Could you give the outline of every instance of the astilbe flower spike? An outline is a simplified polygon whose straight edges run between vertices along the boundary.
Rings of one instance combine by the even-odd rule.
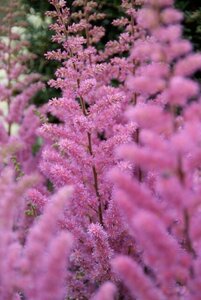
[[[26,234],[26,238],[22,240],[21,229],[21,220],[25,211],[27,192],[28,194],[30,189],[37,185],[40,180],[38,174],[26,175],[16,181],[15,176],[15,172],[10,168],[6,167],[0,177],[0,236],[1,240],[0,255],[0,299],[4,300],[21,299],[21,297],[28,299],[56,299],[60,300],[64,298],[66,293],[66,271],[68,259],[73,240],[71,235],[68,232],[59,230],[59,219],[62,215],[72,192],[72,187],[64,187],[57,192],[49,201],[44,210],[43,215],[35,219],[35,221],[33,225]]]
[[[1,240],[0,255],[0,299],[14,299],[14,296],[18,291],[16,287],[18,283],[19,277],[19,271],[20,259],[22,247],[20,240],[20,217],[22,217],[24,212],[25,200],[25,196],[27,189],[36,184],[37,182],[36,176],[25,176],[17,182],[15,180],[15,173],[12,169],[7,167],[4,170],[0,176],[0,195],[1,193],[0,202],[0,236]]]
[[[116,184],[115,193],[116,203],[124,215],[129,225],[130,231],[135,239],[137,248],[139,252],[139,261],[134,260],[126,256],[118,256],[112,260],[113,271],[117,273],[132,294],[134,299],[199,299],[200,273],[199,269],[200,263],[200,238],[198,227],[200,219],[200,201],[199,197],[200,189],[200,155],[200,131],[201,127],[200,112],[200,89],[198,83],[189,77],[200,69],[201,57],[199,53],[193,54],[191,43],[182,38],[181,24],[182,14],[173,7],[173,0],[146,0],[138,15],[138,23],[146,31],[146,40],[137,41],[131,53],[131,58],[140,62],[136,69],[135,74],[131,73],[127,80],[127,86],[136,96],[135,105],[129,108],[126,114],[128,120],[136,124],[137,132],[134,136],[134,141],[117,149],[116,154],[119,158],[125,159],[133,165],[133,172],[114,170],[109,174]]]
[[[31,228],[23,250],[23,256],[21,262],[21,275],[24,294],[30,299],[50,299],[61,300],[66,294],[66,272],[69,253],[72,246],[72,237],[68,232],[59,230],[59,217],[60,219],[67,205],[68,199],[72,193],[72,189],[69,187],[63,187],[50,199],[44,210],[44,212]]]
[[[2,108],[0,117],[1,125],[0,144],[8,144],[14,140],[18,143],[19,146],[13,154],[16,159],[20,164],[23,172],[31,172],[34,168],[36,169],[38,157],[30,154],[32,154],[32,148],[37,140],[36,129],[40,126],[41,122],[34,112],[36,108],[31,102],[34,96],[44,87],[39,74],[31,73],[28,67],[28,61],[34,59],[34,55],[28,52],[27,48],[29,44],[26,38],[25,28],[27,25],[25,21],[25,14],[22,8],[20,10],[20,2],[17,0],[11,1],[9,0],[6,5],[2,4],[1,6],[0,37],[0,69],[2,76],[2,80],[0,84],[1,93],[0,94],[1,108]]]
[[[44,120],[39,117],[44,110],[44,107],[37,108],[33,103],[33,99],[44,86],[42,82],[40,74],[31,73],[28,65],[30,60],[33,60],[35,56],[27,51],[29,44],[26,39],[26,32],[25,28],[27,25],[24,20],[26,16],[18,0],[13,1],[8,1],[6,5],[2,4],[1,8],[0,33],[0,71],[2,76],[1,87],[3,90],[0,97],[0,105],[1,109],[0,118],[0,147],[1,151],[0,172],[3,173],[5,166],[11,166],[15,171],[15,175],[17,180],[22,177],[32,173],[38,170],[38,164],[41,152],[41,150],[34,152],[34,147],[37,146],[40,148],[37,132],[36,131]],[[26,198],[26,204],[24,207],[25,214],[22,214],[20,225],[21,238],[24,239],[27,231],[36,216],[41,213],[46,201],[46,197],[48,193],[44,178],[40,176],[40,180],[37,187],[32,188],[32,196],[30,189],[30,194]],[[37,201],[33,196],[33,192],[41,194],[42,201]]]
[[[99,289],[96,293],[91,299],[94,300],[111,300],[116,298],[114,298],[116,293],[116,288],[114,284],[110,282],[105,282]]]
[[[112,87],[111,80],[114,76],[113,62],[108,58],[107,47],[105,51],[98,51],[96,45],[104,34],[104,29],[95,25],[97,21],[102,20],[104,16],[97,11],[99,5],[94,1],[73,1],[73,13],[67,7],[65,1],[50,1],[56,10],[48,12],[48,16],[56,17],[55,23],[50,26],[55,32],[53,38],[59,45],[60,49],[46,54],[47,58],[61,61],[61,66],[56,72],[56,79],[50,81],[50,86],[61,89],[62,93],[61,98],[49,100],[49,111],[59,119],[60,124],[46,124],[39,130],[46,143],[40,168],[53,184],[55,189],[66,184],[74,184],[75,190],[71,203],[66,211],[66,215],[60,226],[68,229],[75,237],[74,247],[71,258],[71,271],[69,275],[69,297],[76,298],[89,298],[104,281],[115,280],[110,267],[110,259],[120,247],[122,253],[134,252],[133,247],[134,241],[128,231],[127,226],[123,225],[121,214],[116,208],[112,199],[112,185],[107,177],[107,173],[111,167],[117,164],[119,160],[114,157],[113,153],[117,144],[122,144],[132,141],[132,135],[135,129],[132,123],[125,125],[125,118],[122,113],[130,99],[126,94],[123,84],[119,87]],[[132,43],[131,27],[128,26],[127,42],[128,46],[122,52],[128,51]],[[130,15],[128,23],[134,18]],[[122,75],[122,83],[126,77]],[[130,2],[128,9],[133,6]]]

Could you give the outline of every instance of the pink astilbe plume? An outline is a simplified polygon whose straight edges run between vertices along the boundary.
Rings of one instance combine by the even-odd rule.
[[[97,50],[97,44],[104,34],[104,28],[96,26],[96,22],[103,19],[104,15],[98,11],[98,4],[94,1],[74,1],[72,5],[74,8],[72,13],[64,1],[50,1],[56,10],[47,13],[48,15],[57,19],[50,27],[56,32],[52,39],[59,44],[59,50],[46,53],[47,58],[61,61],[61,66],[56,72],[56,79],[50,81],[50,85],[61,90],[62,94],[60,98],[49,100],[49,111],[59,119],[60,124],[44,124],[40,130],[40,134],[46,142],[40,167],[43,173],[52,182],[55,189],[66,184],[72,184],[76,187],[71,203],[66,211],[65,217],[61,223],[62,227],[67,228],[75,237],[74,247],[71,262],[71,272],[69,276],[70,287],[68,296],[74,298],[89,298],[104,281],[115,280],[110,270],[110,259],[115,251],[120,251],[125,254],[129,251],[133,251],[134,240],[128,232],[127,226],[123,224],[121,215],[113,203],[112,194],[112,185],[107,176],[109,169],[120,161],[113,156],[115,146],[132,141],[132,137],[135,127],[132,122],[125,126],[125,118],[122,113],[130,100],[127,96],[123,84],[126,74],[122,75],[122,83],[120,87],[111,86],[111,80],[115,77],[113,65],[118,65],[118,60],[113,62],[107,50],[109,46],[103,51]],[[125,8],[129,11],[127,42],[126,48],[117,52],[125,54],[131,48],[133,35],[131,25],[133,18],[130,1]],[[127,63],[125,58],[125,68],[127,68]],[[129,60],[128,65],[132,65]]]
[[[137,300],[138,299],[162,300],[165,299],[158,289],[154,287],[150,279],[145,277],[143,270],[139,267],[140,266],[136,263],[130,258],[126,256],[119,256],[112,261],[112,265],[114,270],[124,282],[127,287],[131,290],[132,299],[135,299],[137,296]]]
[[[44,121],[41,117],[44,108],[37,109],[33,103],[33,99],[44,86],[42,82],[39,74],[31,73],[28,66],[30,60],[34,60],[34,55],[28,52],[27,47],[29,44],[26,40],[26,33],[25,28],[28,24],[23,20],[26,16],[18,0],[8,1],[6,5],[2,4],[1,8],[0,33],[0,70],[2,78],[1,86],[3,90],[0,97],[0,106],[1,110],[0,117],[0,150],[1,148],[0,173],[3,174],[5,166],[10,166],[15,172],[16,179],[34,172],[38,170],[38,165],[41,151],[34,152],[34,147],[40,148],[38,135],[36,131]],[[44,201],[32,201],[32,195],[26,196],[26,205],[23,207],[26,214],[22,215],[20,222],[21,238],[25,238],[27,230],[36,216],[41,213],[46,201],[47,189],[44,183],[46,181],[40,176],[40,181],[38,181],[37,190],[35,186],[33,189],[39,193],[43,193]]]
[[[115,285],[110,282],[105,282],[99,289],[94,296],[92,296],[91,300],[110,300],[115,299],[116,292],[116,288]]]
[[[72,246],[72,238],[69,233],[58,230],[59,226],[59,218],[61,218],[72,191],[71,187],[64,187],[55,194],[49,201],[44,210],[44,214],[35,219],[34,223],[27,233],[25,239],[21,239],[21,219],[25,213],[25,207],[27,194],[29,190],[38,184],[39,179],[39,175],[24,176],[16,182],[15,177],[15,173],[9,168],[5,168],[0,177],[0,236],[1,240],[0,255],[0,299],[11,300],[22,296],[28,299],[55,299],[62,300],[66,293],[66,272],[69,253]]]
[[[19,181],[15,183],[15,175],[12,169],[6,167],[0,176],[0,236],[1,240],[0,255],[0,299],[10,300],[11,299],[15,299],[14,296],[17,291],[19,276],[20,260],[22,248],[20,236],[20,218],[23,217],[24,210],[25,204],[25,195],[28,188],[37,183],[36,176],[25,176]]]
[[[72,238],[69,233],[59,230],[59,217],[60,219],[67,205],[69,196],[70,196],[73,190],[69,187],[63,187],[50,199],[44,210],[44,213],[35,222],[29,231],[29,234],[23,250],[23,256],[21,261],[22,271],[22,281],[24,294],[30,299],[53,299],[58,300],[63,299],[67,291],[66,284],[66,274],[68,258],[69,253],[72,246]]]
[[[198,226],[200,219],[199,205],[200,181],[200,131],[201,127],[200,110],[200,88],[198,83],[189,77],[201,68],[201,57],[199,53],[193,54],[191,43],[182,38],[182,29],[180,23],[182,15],[179,11],[173,8],[173,1],[157,0],[146,0],[138,15],[138,24],[146,31],[146,40],[138,40],[131,53],[131,58],[140,62],[135,70],[135,74],[130,73],[127,80],[127,86],[135,96],[135,105],[128,108],[126,115],[129,121],[133,122],[137,129],[133,142],[117,148],[116,154],[119,158],[127,160],[133,167],[133,172],[115,170],[111,172],[110,176],[116,184],[115,193],[116,203],[123,214],[135,239],[137,248],[139,252],[139,261],[133,260],[128,257],[118,256],[112,260],[113,269],[119,276],[122,281],[136,299],[199,299],[200,273],[199,269],[200,263],[200,237]]]
[[[0,144],[8,144],[14,140],[17,142],[20,147],[13,153],[25,173],[33,171],[37,164],[37,157],[32,156],[32,147],[37,141],[36,129],[40,126],[41,122],[34,112],[36,108],[31,102],[33,98],[45,85],[40,80],[40,76],[41,75],[29,72],[28,65],[29,61],[34,59],[34,55],[28,52],[27,47],[29,44],[25,38],[25,28],[27,24],[23,19],[25,18],[25,13],[20,8],[20,2],[17,0],[11,1],[9,0],[6,5],[2,4],[1,9],[0,34],[0,69],[2,76],[2,81],[0,85],[0,103],[2,108],[0,117],[1,127]]]

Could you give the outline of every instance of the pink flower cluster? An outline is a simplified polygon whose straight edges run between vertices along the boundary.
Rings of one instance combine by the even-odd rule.
[[[128,107],[126,114],[128,121],[135,124],[137,129],[137,139],[128,144],[117,147],[116,154],[120,159],[125,160],[132,165],[132,172],[114,169],[110,175],[115,185],[115,197],[117,206],[124,216],[136,243],[137,250],[140,258],[140,263],[133,257],[119,255],[112,261],[112,265],[135,299],[200,299],[200,281],[201,275],[199,270],[200,260],[200,236],[198,232],[198,225],[200,218],[200,176],[199,172],[200,166],[200,132],[201,126],[199,113],[201,105],[199,84],[192,78],[193,74],[201,68],[201,57],[199,53],[194,54],[190,43],[182,38],[180,22],[182,18],[182,14],[172,7],[172,1],[145,1],[144,7],[139,11],[137,19],[138,23],[146,32],[146,39],[137,41],[131,53],[131,59],[139,63],[134,72],[129,75],[126,83],[128,88],[135,94],[135,106]]]
[[[58,44],[58,49],[46,54],[47,59],[56,60],[61,63],[50,83],[50,87],[59,89],[62,96],[49,100],[47,105],[37,110],[29,101],[43,86],[37,74],[27,74],[26,61],[31,58],[24,50],[26,43],[14,30],[19,24],[15,20],[18,1],[14,0],[7,9],[7,15],[1,28],[0,53],[1,60],[0,67],[7,79],[0,85],[0,101],[7,104],[7,113],[2,111],[0,129],[0,168],[0,300],[54,300],[75,299],[110,300],[114,299],[137,300],[200,299],[201,277],[201,232],[200,227],[201,157],[200,153],[201,137],[201,101],[199,84],[192,76],[201,69],[201,54],[193,52],[191,43],[182,37],[182,13],[173,7],[173,0],[122,0],[121,8],[126,16],[112,22],[123,29],[117,41],[109,41],[101,51],[98,46],[106,30],[99,25],[106,16],[100,12],[96,1],[75,0],[70,9],[64,0],[50,0],[53,9],[46,14],[56,21],[49,26],[54,32],[52,40]],[[58,123],[48,123],[46,112],[58,118]],[[41,141],[40,150],[34,155],[33,148],[35,143]],[[17,126],[17,133],[12,129]]]
[[[0,145],[5,146],[11,150],[7,155],[7,162],[8,164],[13,154],[15,161],[21,165],[21,172],[28,173],[32,172],[37,166],[38,157],[32,155],[32,149],[37,140],[36,129],[40,126],[41,122],[37,115],[35,113],[36,108],[31,101],[44,86],[44,85],[40,80],[40,75],[38,74],[30,73],[27,64],[30,60],[34,59],[34,55],[28,52],[27,49],[28,43],[20,32],[23,32],[26,26],[26,23],[21,21],[24,16],[22,12],[19,8],[19,0],[10,1],[9,6],[2,7],[2,15],[5,16],[1,19],[0,26],[0,70],[2,79],[0,85]],[[0,163],[0,169],[2,166],[2,160]]]

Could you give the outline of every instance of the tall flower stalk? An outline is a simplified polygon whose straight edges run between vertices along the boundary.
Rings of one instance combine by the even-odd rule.
[[[111,82],[113,75],[113,69],[110,60],[107,61],[103,52],[98,50],[96,45],[104,35],[104,28],[96,25],[97,21],[103,20],[104,15],[97,11],[99,5],[94,1],[74,1],[72,5],[75,9],[71,12],[66,6],[65,1],[50,1],[56,9],[47,14],[56,18],[56,22],[50,27],[56,32],[52,39],[61,46],[58,50],[46,54],[47,58],[61,61],[62,65],[56,72],[56,79],[50,81],[50,86],[58,88],[62,91],[62,96],[57,99],[52,99],[49,103],[50,112],[60,120],[60,124],[45,124],[40,131],[43,138],[48,142],[43,154],[43,159],[41,163],[41,169],[51,181],[56,189],[65,184],[75,184],[75,192],[62,224],[66,228],[72,232],[76,238],[72,255],[72,264],[71,268],[69,297],[89,297],[102,282],[113,279],[109,262],[118,244],[123,252],[127,253],[129,248],[133,248],[133,242],[125,226],[122,225],[121,217],[114,205],[112,199],[112,185],[107,178],[107,174],[110,168],[118,163],[113,154],[115,146],[132,140],[133,124],[128,124],[126,132],[124,126],[125,120],[122,116],[122,112],[128,101],[125,93],[122,87],[112,87]],[[89,258],[94,256],[94,262]]]
[[[146,0],[138,15],[138,23],[146,32],[146,40],[139,41],[131,53],[131,58],[140,60],[140,64],[135,73],[129,76],[127,85],[133,92],[138,94],[135,106],[128,109],[127,116],[140,130],[138,142],[120,147],[117,151],[117,155],[128,160],[133,166],[134,170],[140,167],[143,173],[141,180],[129,172],[124,173],[114,170],[111,175],[117,187],[116,200],[128,221],[132,233],[138,246],[141,258],[140,263],[125,256],[116,257],[112,262],[114,271],[119,275],[134,297],[141,299],[199,299],[198,295],[200,276],[199,270],[200,258],[200,238],[197,229],[200,201],[198,196],[200,189],[199,159],[200,145],[200,91],[199,84],[190,77],[201,68],[201,54],[193,53],[190,42],[182,38],[182,31],[180,23],[183,15],[173,7],[173,0]]]
[[[0,24],[0,68],[2,79],[0,85],[1,94],[0,98],[2,110],[1,113],[1,136],[0,140],[1,144],[10,143],[11,140],[15,139],[21,150],[16,151],[14,159],[20,162],[25,172],[29,170],[33,169],[35,158],[31,156],[32,148],[36,141],[36,130],[40,125],[40,120],[34,113],[35,107],[31,102],[33,98],[44,86],[42,82],[40,82],[40,75],[31,73],[29,71],[27,65],[29,61],[34,59],[34,55],[33,55],[27,51],[28,42],[26,40],[25,28],[26,22],[22,20],[25,17],[23,11],[19,9],[20,3],[16,0],[12,1],[8,1],[7,5],[2,5],[1,10],[2,18]]]

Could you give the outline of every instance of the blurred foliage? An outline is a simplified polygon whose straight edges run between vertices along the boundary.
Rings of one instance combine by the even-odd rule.
[[[176,0],[176,4],[177,8],[178,8],[184,12],[184,22],[183,20],[184,33],[185,37],[189,39],[193,44],[195,50],[197,51],[201,51],[201,1],[197,0]],[[195,78],[201,83],[201,73],[200,71],[195,74]]]
[[[27,28],[27,38],[30,43],[30,51],[36,54],[36,59],[29,62],[29,67],[31,72],[36,72],[42,74],[42,80],[47,84],[48,80],[54,77],[54,73],[57,67],[57,62],[53,61],[47,61],[44,56],[47,51],[55,50],[58,46],[51,41],[52,33],[48,27],[51,22],[51,20],[45,16],[45,12],[50,9],[50,5],[47,0],[37,1],[39,0],[21,0],[27,14],[28,27]],[[58,91],[54,89],[50,89],[48,84],[45,89],[38,94],[35,98],[34,101],[36,105],[40,105],[46,102],[50,99],[59,95]]]
[[[29,28],[28,29],[28,38],[30,41],[32,46],[30,50],[37,55],[37,60],[30,62],[30,67],[32,71],[41,73],[45,82],[54,77],[54,73],[57,67],[57,63],[52,61],[46,61],[44,55],[48,50],[52,50],[58,47],[51,40],[52,32],[48,29],[49,19],[45,17],[45,12],[52,9],[52,7],[47,0],[21,0],[28,13]],[[184,12],[185,18],[183,23],[185,36],[192,41],[196,50],[201,50],[201,1],[197,0],[176,0],[176,6]],[[112,20],[119,17],[123,14],[120,7],[121,0],[96,0],[100,3],[102,10],[107,16],[102,22],[102,25],[106,28],[106,33],[105,37],[100,45],[100,49],[108,40],[112,40],[117,37],[119,32],[117,28],[111,25]],[[58,91],[47,87],[47,89],[40,93],[35,100],[36,104],[40,104],[46,102],[53,97],[58,96]],[[73,0],[68,0],[68,6],[72,4]]]
[[[183,24],[184,26],[184,33],[187,38],[191,40],[194,45],[195,50],[201,50],[201,1],[197,0],[176,0],[176,7],[183,11],[185,16]]]

